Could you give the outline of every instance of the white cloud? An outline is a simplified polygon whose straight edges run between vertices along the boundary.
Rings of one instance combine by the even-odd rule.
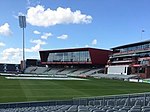
[[[10,48],[3,50],[1,54],[0,62],[3,63],[14,63],[12,64],[17,63],[19,64],[22,59],[22,51],[24,51],[20,48]],[[39,51],[41,48],[40,47],[42,46],[38,45],[34,45],[36,46],[30,48],[26,48],[25,51],[26,53],[29,52],[31,53],[32,51],[32,53],[35,52]]]
[[[23,49],[19,48],[8,48],[4,50],[3,50],[1,54],[0,62],[3,63],[1,62],[6,63],[20,63],[20,62],[22,59],[22,53]],[[45,45],[47,43],[43,41],[42,42],[39,38],[38,40],[31,40],[31,43],[37,44],[36,45],[30,48],[25,48],[25,52],[39,52],[37,51],[41,50],[41,45]],[[4,46],[5,44],[0,42],[0,46]]]
[[[2,54],[1,52],[2,58],[1,57],[0,62],[9,63],[20,63],[21,57],[22,49],[18,48],[10,48],[3,50]]]
[[[39,39],[37,40],[32,40],[29,42],[36,44],[35,46],[30,48],[31,49],[26,49],[26,51],[31,52],[37,52],[41,49],[41,45],[45,45],[46,43],[46,42]]]
[[[1,42],[0,43],[0,47],[4,47],[5,45],[5,43]]]
[[[30,42],[34,44],[36,44],[36,45],[30,48],[26,48],[25,51],[28,52],[39,52],[37,51],[41,50],[41,45],[45,45],[46,43],[46,42],[39,39],[35,40],[31,40]]]
[[[33,52],[37,52],[41,49],[41,45],[39,44],[38,44],[33,47],[31,47],[31,51]]]
[[[59,39],[63,39],[64,40],[68,38],[68,35],[63,35],[56,37]]]
[[[85,47],[89,47],[89,45],[85,45]]]
[[[44,33],[41,37],[42,39],[46,39],[51,36],[52,36],[52,33]]]
[[[98,44],[97,43],[97,40],[95,39],[94,39],[91,44],[94,45]]]
[[[37,51],[41,50],[41,45],[40,44],[36,44],[36,45],[30,48],[26,48],[25,51],[26,52],[31,52],[29,53],[35,52],[39,52]]]
[[[55,10],[49,9],[51,8],[45,9],[44,6],[38,5],[35,7],[30,7],[27,11],[27,22],[34,26],[42,26],[46,27],[55,25],[60,24],[70,24],[70,23],[74,24],[85,23],[87,24],[92,22],[92,17],[89,15],[81,14],[81,11],[79,10],[74,11],[76,12],[72,12],[70,8],[65,8],[59,7]]]
[[[46,43],[46,42],[39,39],[37,40],[32,40],[29,42],[41,45],[45,45]]]
[[[1,26],[0,27],[0,35],[6,36],[10,36],[12,34],[12,30],[11,32],[10,27],[8,23],[6,23]]]
[[[33,33],[38,35],[42,33],[36,30],[34,31],[33,32]]]

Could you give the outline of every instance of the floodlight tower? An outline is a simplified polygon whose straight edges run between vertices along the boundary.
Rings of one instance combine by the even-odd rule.
[[[24,28],[26,28],[26,17],[24,16],[19,16],[19,25],[21,29],[22,27],[23,31],[23,66],[22,64],[23,71],[24,73],[25,65],[25,54],[24,47],[25,49],[25,45],[24,41],[25,43],[24,39]]]

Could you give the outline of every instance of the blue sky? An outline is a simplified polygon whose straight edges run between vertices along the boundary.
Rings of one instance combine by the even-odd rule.
[[[136,42],[143,40],[148,40],[150,36],[150,6],[149,8],[150,0],[1,0],[0,3],[0,63],[19,63],[22,58],[22,29],[19,28],[18,15],[25,15],[27,18],[27,26],[25,29],[25,43],[26,59],[33,58],[39,59],[39,50],[56,49],[64,48],[87,47],[94,47],[104,49],[109,49],[116,46],[129,43]],[[142,33],[142,39],[141,36],[141,32],[143,28],[145,32]]]

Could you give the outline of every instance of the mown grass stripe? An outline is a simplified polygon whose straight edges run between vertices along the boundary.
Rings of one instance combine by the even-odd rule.
[[[58,81],[51,80],[53,81],[47,80],[8,80],[1,76],[0,79],[0,102],[17,102],[34,101],[51,100],[68,99],[80,97],[89,97],[96,96],[111,95],[122,94],[135,93],[150,92],[150,84],[142,83],[134,83],[121,81],[117,80],[101,79],[97,79],[89,78],[89,80],[87,81],[74,81],[76,80],[70,81],[65,81],[57,80]]]

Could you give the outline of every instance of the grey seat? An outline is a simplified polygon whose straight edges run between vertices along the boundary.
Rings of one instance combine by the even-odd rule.
[[[118,110],[116,109],[110,109],[105,112],[113,112]]]
[[[141,110],[143,111],[141,112],[150,112],[150,108],[145,108]]]
[[[116,111],[113,112],[127,112],[129,111],[121,110],[118,110]]]
[[[78,112],[91,112],[88,110],[78,110]]]
[[[103,110],[95,110],[92,112],[106,112]]]
[[[150,109],[150,106],[143,106],[140,108],[145,109]]]
[[[113,108],[113,109],[117,109],[118,110],[122,108],[121,106],[116,106],[114,107]]]
[[[127,112],[141,112],[141,109],[132,109]]]
[[[122,111],[129,112],[127,111],[131,109],[128,108],[121,108],[123,109],[119,109],[119,111]]]

